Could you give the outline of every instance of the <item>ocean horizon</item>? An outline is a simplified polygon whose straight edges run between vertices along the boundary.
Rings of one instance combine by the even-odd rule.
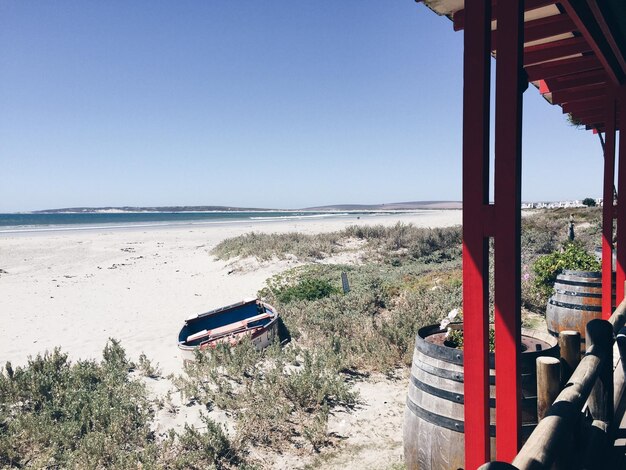
[[[0,214],[0,234],[70,230],[106,229],[182,225],[204,224],[253,221],[276,221],[288,219],[299,220],[322,218],[333,218],[358,215],[378,215],[394,211],[222,211],[200,212],[152,212],[145,212],[40,213],[10,213]]]

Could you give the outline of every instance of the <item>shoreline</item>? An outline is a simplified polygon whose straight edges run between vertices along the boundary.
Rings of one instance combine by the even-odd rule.
[[[299,222],[327,220],[351,220],[356,223],[366,222],[369,218],[377,218],[387,216],[391,217],[440,215],[447,212],[460,214],[462,210],[454,209],[421,209],[408,211],[345,211],[329,213],[316,213],[309,215],[250,217],[242,219],[220,219],[214,220],[192,219],[180,221],[164,221],[128,222],[119,222],[114,225],[92,224],[67,224],[45,225],[13,226],[0,226],[0,239],[24,234],[28,235],[84,231],[96,232],[100,231],[133,230],[146,230],[176,228],[227,226],[231,224],[246,224],[293,222]]]

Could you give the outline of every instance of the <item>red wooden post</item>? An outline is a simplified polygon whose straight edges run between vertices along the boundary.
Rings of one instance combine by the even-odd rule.
[[[523,70],[523,28],[524,0],[509,0],[498,3],[497,14],[499,55],[496,64],[495,184],[496,231],[495,236],[495,318],[496,342],[496,456],[499,461],[512,462],[521,445],[521,386],[519,370],[521,331],[521,259],[520,244],[521,222],[521,166],[522,94],[528,85]]]
[[[617,225],[617,252],[616,275],[616,306],[624,299],[624,283],[626,280],[626,181],[626,133],[620,130],[619,149],[618,182]],[[618,111],[623,124],[624,121],[624,113],[626,110],[626,86],[622,86],[619,91],[617,111]]]
[[[467,25],[464,35],[463,143],[463,302],[464,324],[464,391],[466,405],[464,410],[465,430],[465,466],[468,470],[477,468],[490,459],[489,407],[488,316],[488,265],[489,255],[487,234],[489,230],[487,213],[489,200],[489,133],[490,93],[490,36],[491,0],[465,0]]]
[[[615,159],[615,149],[616,137],[615,133],[616,115],[616,106],[614,93],[609,90],[606,108],[606,123],[604,157],[603,213],[602,232],[602,318],[607,319],[611,316],[612,310],[612,268],[613,246],[613,221],[614,209],[613,205],[614,193]]]

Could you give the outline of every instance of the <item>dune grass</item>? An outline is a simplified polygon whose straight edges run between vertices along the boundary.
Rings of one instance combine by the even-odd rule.
[[[437,262],[452,259],[460,255],[461,227],[428,229],[416,227],[410,224],[398,223],[392,226],[352,226],[340,231],[317,234],[288,233],[280,234],[250,233],[223,240],[211,252],[218,259],[227,260],[237,257],[243,258],[252,257],[262,261],[274,258],[283,259],[288,256],[293,256],[302,261],[314,261],[323,259],[338,253],[353,251],[362,251],[367,259],[391,262],[399,262],[403,259],[419,259],[423,262]],[[356,248],[351,241],[361,241]]]

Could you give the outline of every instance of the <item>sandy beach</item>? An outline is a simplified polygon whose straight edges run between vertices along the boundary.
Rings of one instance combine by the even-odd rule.
[[[381,224],[410,223],[423,227],[440,227],[461,224],[461,210],[433,211],[388,215],[352,216],[338,218],[185,225],[165,227],[70,230],[0,235],[0,313],[3,340],[0,344],[0,360],[23,366],[29,357],[58,346],[73,359],[101,358],[102,350],[109,337],[120,339],[131,361],[143,353],[161,368],[162,376],[158,379],[145,379],[153,398],[171,396],[171,406],[158,411],[154,421],[154,431],[160,435],[172,428],[181,430],[185,423],[201,427],[200,413],[205,407],[184,402],[179,394],[170,395],[174,385],[165,375],[182,373],[182,362],[177,345],[177,335],[186,317],[256,295],[268,277],[296,265],[295,260],[275,260],[261,263],[253,259],[224,262],[214,258],[209,252],[221,240],[253,231],[271,233],[296,231],[306,233],[335,231],[356,224]],[[341,446],[321,454],[296,452],[264,453],[258,456],[263,468],[299,469],[304,468],[385,468],[402,461],[402,427],[407,378],[406,371],[398,370],[395,378],[374,374],[365,381],[357,381],[354,385],[360,396],[359,405],[352,410],[336,410],[328,419],[328,432],[342,440]],[[232,418],[224,411],[213,409],[208,416],[232,430]],[[352,258],[346,256],[334,261],[349,262]]]
[[[220,240],[249,232],[297,232],[312,233],[338,230],[353,224],[394,224],[399,221],[425,227],[439,227],[460,224],[461,211],[450,210],[399,214],[320,219],[268,221],[141,228],[80,230],[11,234],[3,234],[0,238],[0,316],[3,331],[0,346],[0,360],[23,365],[29,356],[59,346],[74,359],[99,357],[108,337],[119,339],[132,358],[143,352],[160,365],[164,373],[179,372],[181,364],[176,343],[177,333],[186,317],[256,295],[268,277],[291,266],[290,261],[278,261],[260,264],[250,261],[248,269],[233,269],[232,264],[215,260],[210,251]]]

